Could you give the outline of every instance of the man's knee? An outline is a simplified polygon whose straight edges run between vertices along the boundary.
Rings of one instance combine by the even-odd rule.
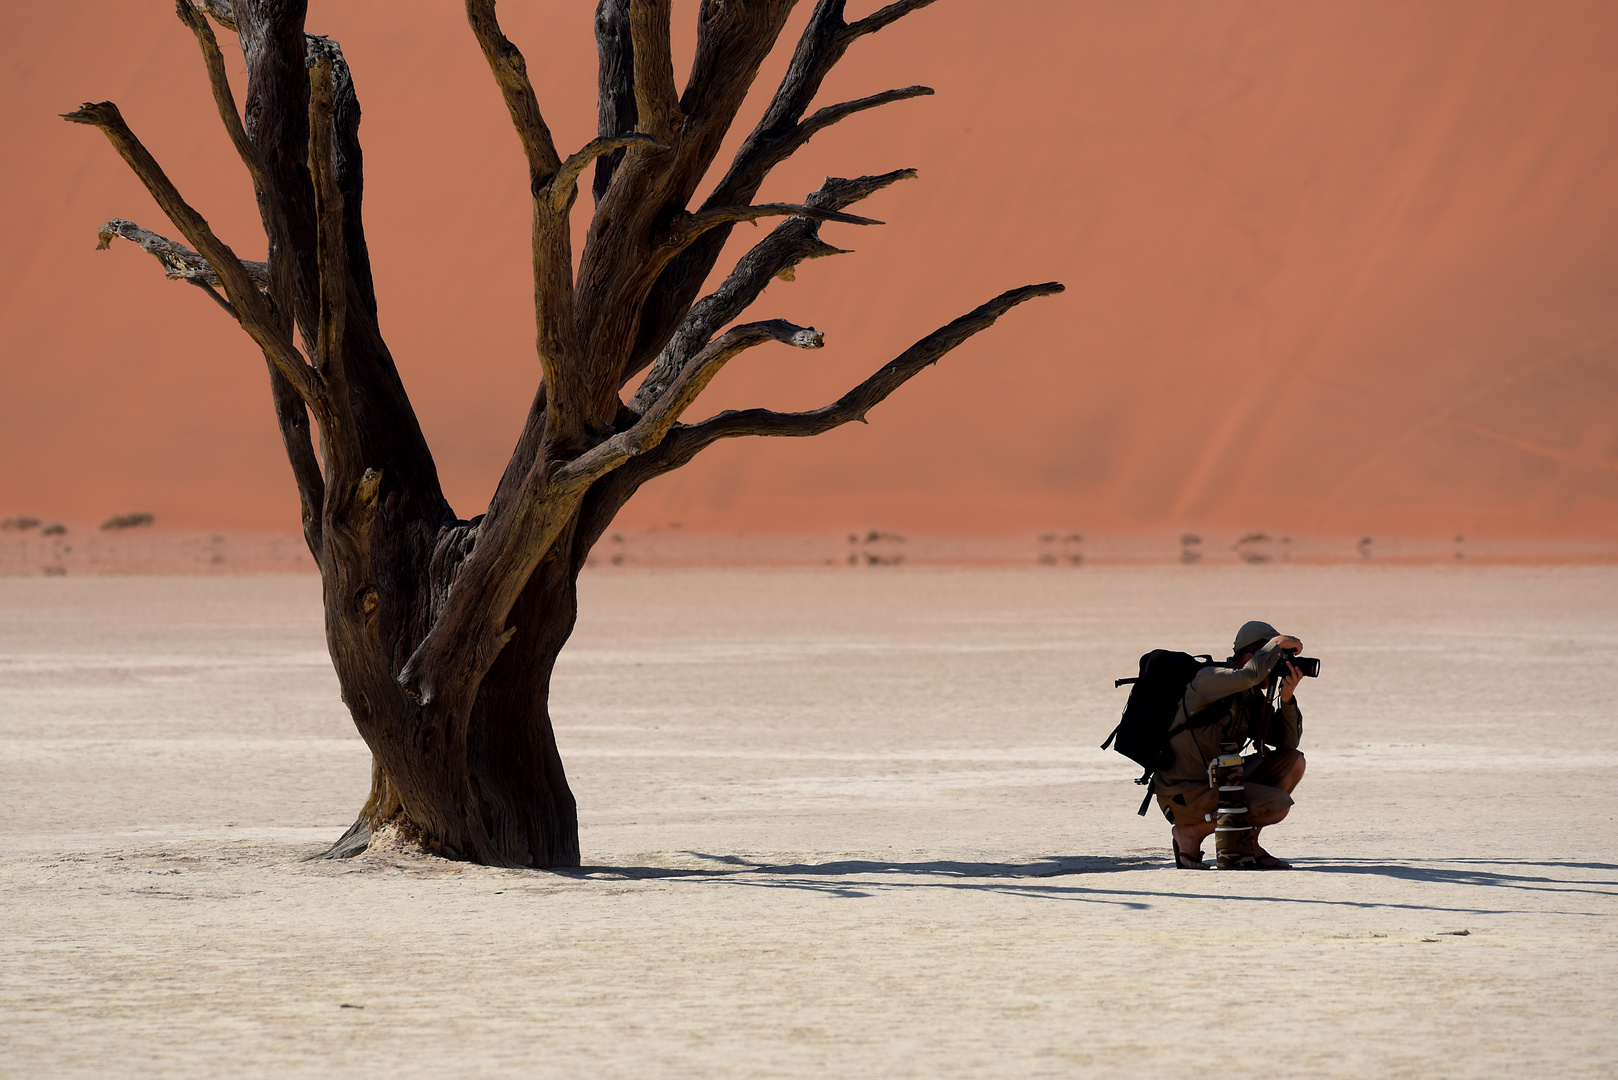
[[[1251,823],[1258,826],[1275,824],[1286,817],[1293,802],[1290,794],[1282,788],[1251,782],[1246,785],[1246,796],[1249,809]]]
[[[1296,749],[1275,751],[1263,764],[1252,779],[1278,787],[1289,792],[1294,789],[1303,777],[1306,769],[1306,761],[1303,753]]]
[[[1274,750],[1270,753],[1268,759],[1274,766],[1282,769],[1301,768],[1304,762],[1304,754],[1299,748]]]
[[[1292,759],[1288,765],[1287,777],[1290,782],[1289,787],[1295,786],[1302,779],[1306,769],[1306,760],[1304,754],[1299,750],[1294,749],[1287,752]]]
[[[1291,802],[1283,804],[1276,804],[1251,810],[1251,824],[1261,827],[1276,824],[1285,818],[1289,813]]]

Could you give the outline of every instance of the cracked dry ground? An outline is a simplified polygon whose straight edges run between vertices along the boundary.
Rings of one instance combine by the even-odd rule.
[[[1618,571],[1607,569],[1200,568],[1141,570],[596,573],[585,576],[582,621],[559,670],[554,714],[583,820],[584,869],[568,874],[492,870],[382,847],[345,864],[303,861],[345,827],[367,788],[367,756],[342,711],[323,645],[313,578],[0,580],[0,1060],[7,1075],[360,1076],[384,1064],[395,1075],[715,1076],[1096,1075],[1167,1069],[1243,1074],[1257,1051],[1280,1076],[1610,1075],[1618,1050],[1613,1013],[1618,872],[1610,778],[1618,760],[1611,672],[1618,657]],[[1246,617],[1269,618],[1325,659],[1323,678],[1301,689],[1309,767],[1293,816],[1265,840],[1301,868],[1292,874],[1193,874],[1170,869],[1163,822],[1138,816],[1128,763],[1096,749],[1122,702],[1110,684],[1149,646],[1217,649]]]

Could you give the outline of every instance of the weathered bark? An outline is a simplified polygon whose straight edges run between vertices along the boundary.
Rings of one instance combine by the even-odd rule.
[[[716,440],[750,434],[807,436],[857,419],[927,365],[1025,299],[1061,290],[1055,283],[1012,290],[928,336],[829,407],[804,413],[734,410],[691,425],[681,418],[722,366],[750,348],[771,342],[818,349],[823,335],[777,318],[732,326],[775,276],[789,277],[797,262],[841,252],[818,236],[822,223],[880,224],[845,208],[914,171],[828,182],[801,203],[752,203],[768,171],[828,125],[873,107],[931,93],[925,86],[892,90],[806,113],[826,74],[852,43],[932,1],[902,0],[848,24],[841,0],[819,0],[766,113],[701,207],[689,205],[796,0],[709,0],[700,5],[696,54],[684,91],[677,89],[669,45],[670,0],[598,0],[599,137],[573,155],[558,153],[518,49],[501,32],[494,0],[464,0],[469,23],[504,99],[529,168],[538,388],[526,423],[489,508],[461,521],[444,500],[431,454],[380,331],[362,215],[363,180],[358,97],[338,43],[304,33],[306,0],[178,0],[178,17],[196,37],[220,119],[252,181],[269,252],[267,263],[242,262],[183,198],[111,103],[88,104],[66,118],[102,129],[186,241],[181,244],[118,218],[101,228],[101,248],[126,237],[159,260],[166,275],[204,289],[259,345],[270,371],[272,402],[303,506],[303,532],[322,573],[327,640],[344,699],[373,756],[372,795],[331,856],[357,854],[377,828],[396,820],[441,854],[507,866],[567,866],[579,863],[577,816],[547,712],[551,673],[577,617],[577,575],[613,516],[646,480],[685,463]],[[735,222],[784,217],[710,296],[697,296]],[[575,279],[570,217],[582,172],[593,164],[596,206]],[[239,34],[249,80],[244,114],[237,109],[212,24]],[[625,385],[643,371],[642,383],[625,402]]]

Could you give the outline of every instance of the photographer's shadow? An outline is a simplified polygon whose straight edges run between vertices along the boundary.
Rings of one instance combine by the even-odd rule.
[[[1302,858],[1293,860],[1296,867],[1307,872],[1375,876],[1427,883],[1513,889],[1536,892],[1563,892],[1618,896],[1618,868],[1618,864],[1555,860],[1484,859],[1476,858],[1427,860],[1411,863],[1393,863],[1369,859],[1339,859],[1330,861]],[[1553,876],[1528,871],[1527,868],[1555,871],[1597,871],[1607,873],[1605,878]],[[1489,868],[1496,867],[1522,867],[1527,872],[1514,872]]]

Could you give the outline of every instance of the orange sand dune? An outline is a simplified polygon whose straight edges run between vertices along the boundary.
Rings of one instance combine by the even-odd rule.
[[[796,284],[774,284],[756,310],[825,329],[825,352],[757,351],[725,373],[699,409],[751,404],[801,408],[826,401],[928,330],[1011,285],[1060,278],[1070,291],[1019,310],[853,428],[804,444],[728,444],[646,491],[624,515],[625,528],[680,521],[689,529],[809,531],[871,525],[942,532],[1212,528],[1552,537],[1618,535],[1618,13],[1618,6],[1578,2],[1260,3],[945,0],[856,47],[823,94],[827,101],[921,81],[939,94],[853,119],[812,143],[765,188],[765,198],[798,198],[823,177],[916,166],[922,175],[869,201],[885,228],[828,227],[827,237],[858,254],[803,266]],[[95,228],[114,215],[173,232],[99,135],[54,118],[83,100],[114,99],[190,198],[244,255],[263,256],[249,187],[215,119],[194,45],[162,1],[90,0],[0,10],[0,115],[10,164],[0,175],[8,243],[0,271],[0,511],[87,520],[143,509],[176,526],[254,530],[294,528],[297,508],[269,412],[261,359],[220,312],[129,245],[95,253]],[[454,3],[315,0],[309,26],[344,43],[365,109],[368,223],[385,326],[458,511],[473,514],[490,494],[535,383],[521,155],[481,58]],[[570,149],[593,135],[592,3],[505,0],[501,15],[527,55],[558,143]],[[684,57],[696,4],[676,3]]]

